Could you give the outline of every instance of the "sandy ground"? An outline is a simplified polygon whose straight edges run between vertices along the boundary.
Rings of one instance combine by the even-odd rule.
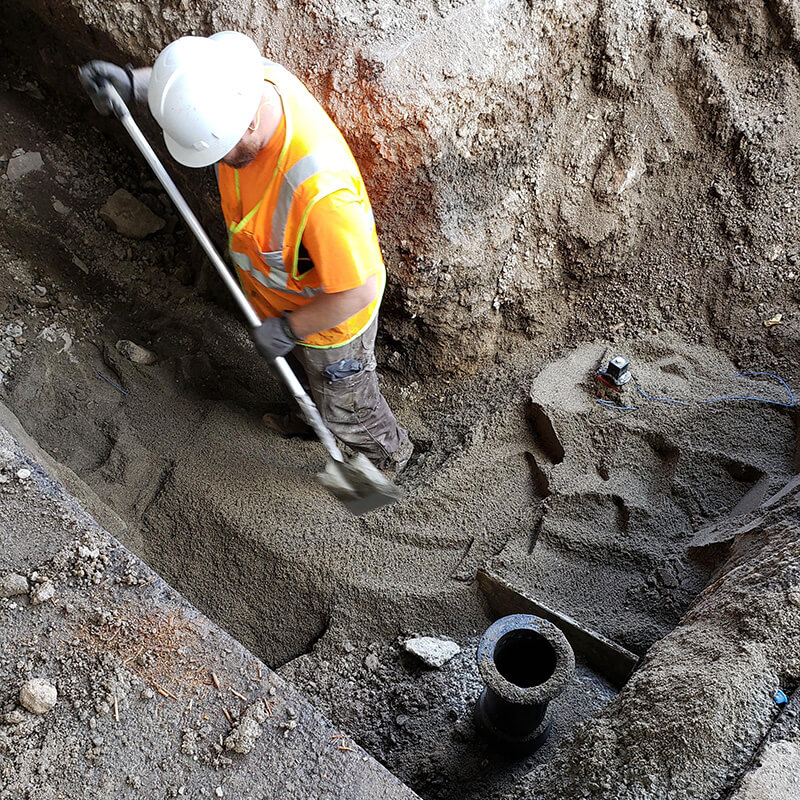
[[[607,242],[602,270],[583,269],[597,251],[572,245],[573,269],[532,319],[513,315],[494,359],[470,377],[423,378],[409,368],[414,339],[400,335],[405,323],[388,307],[379,354],[386,396],[423,450],[424,458],[399,480],[405,498],[391,509],[357,520],[328,498],[312,478],[324,459],[319,445],[278,439],[261,428],[259,415],[279,405],[279,396],[218,285],[200,265],[189,240],[143,166],[119,142],[98,132],[89,108],[65,107],[8,60],[0,100],[0,156],[17,150],[40,153],[43,165],[22,178],[0,182],[2,358],[0,394],[44,449],[88,484],[98,497],[97,517],[186,597],[271,666],[278,667],[424,797],[470,797],[460,782],[441,779],[469,754],[462,776],[477,775],[484,754],[468,746],[470,699],[478,692],[470,653],[490,617],[472,578],[483,565],[641,654],[677,624],[724,554],[706,546],[690,554],[695,539],[755,490],[771,491],[794,472],[794,418],[781,407],[747,400],[703,405],[699,401],[740,392],[783,402],[783,388],[774,381],[735,379],[737,371],[771,371],[798,386],[792,242],[783,242],[778,268],[763,252],[749,271],[740,248],[736,264],[704,254],[702,270],[689,271],[694,237],[761,244],[768,222],[751,220],[764,197],[731,195],[725,179],[703,212],[676,201],[656,252],[646,252],[634,263]],[[618,350],[631,359],[637,384],[647,395],[686,401],[686,406],[624,394],[635,411],[613,410],[596,404],[591,377],[604,356]],[[123,186],[166,220],[166,229],[141,243],[112,232],[97,214],[101,205]],[[397,638],[419,633],[448,636],[463,645],[464,655],[442,674],[422,673],[399,654]],[[586,701],[570,721],[598,711],[614,692],[591,675],[580,674],[576,686]],[[495,764],[475,792],[507,788],[529,765]],[[156,355],[152,365],[132,364],[116,344],[130,339]],[[469,334],[463,336],[451,359],[467,364],[473,352]],[[549,419],[563,453],[542,433],[541,416]],[[718,235],[714,213],[723,204],[729,232]],[[564,204],[564,230],[581,228]],[[782,309],[787,319],[771,327],[762,324]]]

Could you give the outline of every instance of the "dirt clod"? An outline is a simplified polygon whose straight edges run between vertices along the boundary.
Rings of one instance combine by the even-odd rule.
[[[43,582],[36,584],[31,588],[30,595],[30,600],[32,605],[37,605],[52,599],[55,595],[55,586],[51,580],[44,580]]]
[[[267,718],[266,706],[260,700],[248,707],[242,715],[234,729],[224,741],[225,748],[241,754],[247,754],[252,750],[262,733],[262,725]]]
[[[0,577],[0,598],[8,598],[23,594],[27,594],[29,590],[29,584],[26,576],[13,573]]]

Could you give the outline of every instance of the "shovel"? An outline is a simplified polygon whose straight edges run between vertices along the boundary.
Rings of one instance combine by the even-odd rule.
[[[297,402],[304,417],[328,452],[329,458],[324,470],[317,474],[318,481],[355,515],[360,515],[395,502],[400,498],[400,490],[391,482],[361,453],[346,458],[337,445],[332,433],[325,424],[317,408],[284,358],[278,357],[271,362]],[[124,101],[111,83],[106,81],[101,84],[84,85],[96,109],[103,115],[111,113],[119,120],[149,165],[232,294],[251,328],[260,327],[261,321],[215,248],[205,231],[134,120]]]

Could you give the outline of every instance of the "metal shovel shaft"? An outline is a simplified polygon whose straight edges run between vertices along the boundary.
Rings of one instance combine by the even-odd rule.
[[[317,408],[290,367],[285,358],[278,357],[273,360],[273,364],[297,402],[307,422],[314,430],[319,440],[325,447],[332,459],[338,462],[344,462],[344,457],[336,443],[333,435],[325,424]]]
[[[236,301],[251,327],[259,327],[261,321],[222,259],[196,216],[169,175],[153,149],[135,122],[126,105],[111,84],[105,88],[109,92],[112,111],[122,124],[164,188],[186,223],[204,250]],[[272,362],[298,403],[303,414],[332,459],[338,462],[344,462],[344,458],[332,434],[325,424],[317,408],[284,358],[279,356]]]

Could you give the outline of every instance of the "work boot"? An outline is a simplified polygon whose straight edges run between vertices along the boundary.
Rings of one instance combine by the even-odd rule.
[[[414,454],[415,448],[411,439],[407,437],[400,445],[396,451],[392,455],[392,465],[396,474],[398,474],[404,470],[409,463]]]
[[[297,414],[293,412],[283,413],[267,413],[263,415],[262,422],[266,427],[285,438],[304,438],[309,439],[315,436],[313,429]]]
[[[399,457],[396,462],[398,465],[395,471],[397,476],[397,482],[401,483],[406,479],[414,478],[426,461],[428,456],[428,452],[432,446],[432,442],[428,440],[410,439],[401,445],[397,452]]]

